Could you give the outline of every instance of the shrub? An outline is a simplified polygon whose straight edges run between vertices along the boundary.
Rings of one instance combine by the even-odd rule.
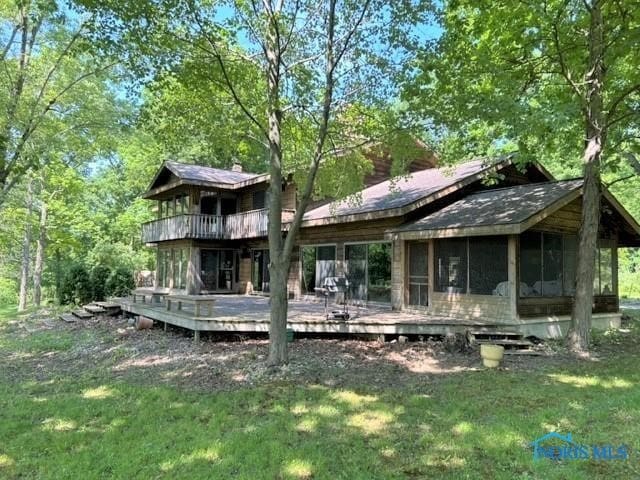
[[[92,269],[91,274],[91,285],[93,300],[99,301],[103,301],[108,294],[107,289],[107,282],[110,277],[112,272],[107,266],[97,265]]]
[[[67,271],[63,278],[60,295],[62,304],[83,304],[91,300],[92,292],[90,276],[85,266],[81,263],[74,263]]]
[[[119,296],[127,296],[135,286],[133,274],[128,268],[121,266],[115,269],[111,274],[107,282],[107,291],[108,295]]]
[[[0,277],[0,306],[4,306],[15,305],[17,302],[17,287],[15,281],[5,278]]]

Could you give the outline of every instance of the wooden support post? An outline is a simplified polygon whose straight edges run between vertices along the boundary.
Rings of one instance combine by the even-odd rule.
[[[194,343],[197,344],[199,343],[200,339],[200,331],[198,330],[194,330]]]
[[[435,280],[435,244],[433,239],[429,239],[427,247],[428,250],[427,255],[427,289],[428,297],[427,301],[428,311],[431,311],[433,308],[433,299]]]
[[[508,285],[509,295],[510,317],[512,321],[517,321],[518,317],[519,278],[518,265],[518,235],[509,235],[508,240]]]
[[[167,329],[167,323],[165,320],[164,325],[164,330],[166,333]]]

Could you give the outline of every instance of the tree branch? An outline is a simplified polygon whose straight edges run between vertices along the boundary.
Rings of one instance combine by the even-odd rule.
[[[619,96],[612,101],[610,106],[607,110],[607,126],[614,122],[608,120],[614,115],[618,108],[622,103],[627,98],[632,94],[640,91],[640,82],[630,87],[619,95]]]
[[[216,44],[205,31],[200,18],[196,11],[192,7],[190,1],[188,4],[192,14],[201,32],[212,49],[212,53],[219,65],[226,85],[237,104],[250,121],[255,124],[262,134],[268,139],[268,133],[266,129],[248,109],[240,98],[228,74],[225,63]]]
[[[291,255],[302,220],[313,191],[316,176],[324,151],[324,146],[327,136],[333,98],[334,74],[337,59],[334,52],[334,43],[336,12],[336,0],[329,0],[329,8],[327,22],[327,32],[325,78],[325,87],[322,112],[314,154],[311,160],[309,171],[302,195],[284,242],[283,251],[283,258],[287,258]]]

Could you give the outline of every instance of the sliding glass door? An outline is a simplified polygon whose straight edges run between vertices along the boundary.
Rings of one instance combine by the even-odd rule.
[[[235,255],[233,250],[221,250],[203,249],[201,252],[201,279],[204,291],[215,291],[230,292],[233,288],[234,278]]]
[[[252,254],[252,282],[254,291],[264,292],[265,293],[269,292],[269,283],[270,279],[269,274],[269,250],[263,249],[259,250],[254,250]]]
[[[368,243],[366,244],[349,244],[345,246],[345,256],[347,276],[350,284],[350,297],[356,300],[389,303],[391,299],[391,243]]]

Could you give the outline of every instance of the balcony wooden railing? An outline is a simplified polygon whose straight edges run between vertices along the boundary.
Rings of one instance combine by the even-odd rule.
[[[147,243],[153,243],[162,241],[184,239],[234,239],[262,237],[267,235],[268,221],[268,209],[260,209],[224,216],[201,214],[183,214],[148,222],[142,225],[142,242]],[[283,210],[282,215],[283,223],[289,223],[293,218],[294,210]]]

